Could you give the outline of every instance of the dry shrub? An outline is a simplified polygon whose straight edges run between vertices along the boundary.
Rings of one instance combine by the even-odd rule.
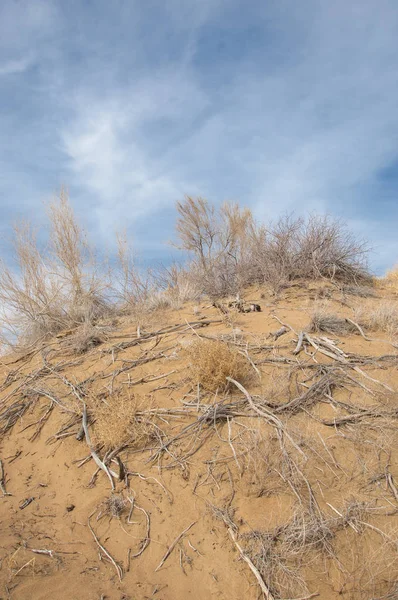
[[[111,311],[106,297],[107,281],[95,261],[93,252],[87,242],[84,232],[80,227],[73,212],[65,190],[61,190],[60,196],[49,207],[50,233],[50,244],[42,250],[37,243],[36,235],[28,224],[22,223],[14,227],[14,251],[12,268],[0,262],[0,302],[3,313],[0,317],[0,328],[5,342],[8,338],[10,345],[27,345],[81,323],[92,323]]]
[[[305,219],[286,216],[267,226],[256,223],[250,211],[233,204],[224,203],[218,210],[202,198],[187,198],[177,204],[178,217],[176,229],[182,248],[193,255],[193,261],[190,267],[202,291],[214,298],[238,293],[247,285],[255,283],[268,283],[275,291],[279,291],[290,281],[300,278],[317,280],[325,278],[346,283],[370,283],[371,279],[367,266],[367,245],[354,236],[341,221],[328,217],[312,215]]]
[[[175,310],[179,309],[185,302],[198,300],[203,292],[198,286],[193,273],[177,264],[173,264],[168,268],[164,268],[158,271],[154,276],[157,292],[152,301],[152,307],[157,309],[157,302],[163,307],[168,307]]]
[[[381,279],[381,282],[386,284],[388,286],[397,291],[398,287],[398,266],[395,266],[395,267],[387,272],[384,278]]]
[[[109,332],[109,328],[96,326],[92,325],[88,322],[79,327],[73,336],[68,341],[68,349],[73,353],[79,355],[83,354],[100,345],[107,340],[107,333]]]
[[[355,332],[358,330],[349,321],[336,315],[329,314],[322,310],[315,310],[312,315],[311,321],[308,327],[309,332],[322,332],[331,333],[337,335],[347,335]]]
[[[120,446],[128,442],[132,446],[136,448],[144,448],[152,435],[154,430],[152,424],[138,415],[141,401],[137,396],[130,396],[120,393],[116,393],[104,399],[98,399],[92,409],[92,416],[95,421],[94,426],[94,442],[103,446],[106,450],[110,450]]]
[[[283,452],[277,439],[266,431],[262,431],[257,424],[254,429],[247,429],[240,439],[240,444],[236,444],[237,450],[242,451],[245,457],[245,478],[247,478],[246,493],[260,497],[268,497],[284,492],[290,493],[290,488],[286,481],[299,485],[301,482],[297,480],[297,470],[292,469],[292,464],[286,453]],[[300,461],[300,455],[296,458]]]
[[[336,526],[337,519],[327,517],[319,511],[307,510],[300,506],[295,511],[290,521],[269,531],[256,530],[241,536],[245,543],[245,550],[260,573],[275,597],[294,597],[308,594],[308,590],[301,572],[302,566],[307,566],[313,560],[318,560],[319,556],[326,555],[331,556],[333,552],[331,544]]]
[[[110,496],[105,499],[101,506],[100,517],[106,515],[110,516],[112,518],[116,518],[120,519],[121,515],[125,510],[128,504],[128,500],[121,495],[113,492]]]
[[[13,268],[9,268],[4,262],[0,262],[0,301],[1,307],[0,325],[3,336],[3,342],[12,344],[18,337],[20,343],[25,345],[48,334],[54,334],[68,326],[68,319],[64,309],[63,282],[45,265],[37,244],[36,234],[28,224],[23,222],[14,227],[14,263]]]
[[[363,298],[376,297],[376,293],[374,288],[369,286],[363,285],[343,285],[341,290],[344,295],[350,295],[359,297]]]
[[[350,526],[345,528],[344,535],[340,533],[337,540],[339,552],[344,569],[340,574],[340,583],[336,587],[340,594],[350,600],[380,600],[385,599],[396,600],[397,583],[398,579],[397,546],[397,528],[391,525],[380,527],[377,532],[363,525],[363,518],[367,512],[366,508],[358,521],[351,521],[358,532],[353,531]]]
[[[371,330],[382,331],[387,333],[394,338],[398,333],[398,306],[396,302],[392,301],[381,301],[373,308],[357,307],[355,316],[356,320],[364,324]]]
[[[176,231],[182,248],[192,254],[193,260],[188,267],[197,286],[204,293],[214,298],[233,295],[257,279],[254,270],[254,265],[251,256],[251,232],[254,228],[254,221],[250,210],[246,208],[241,209],[237,204],[224,203],[218,210],[203,198],[196,198],[186,197],[184,201],[177,203],[178,218],[176,225]]]
[[[225,391],[230,387],[225,377],[230,377],[244,384],[249,379],[250,371],[250,365],[247,359],[239,353],[236,349],[221,341],[199,340],[192,344],[188,351],[191,363],[190,366],[192,379],[196,384],[200,384],[205,389],[212,392],[221,391]]]
[[[245,550],[263,577],[275,597],[294,597],[307,594],[308,590],[302,575],[307,567],[313,563],[317,566],[322,558],[336,559],[340,565],[342,564],[336,554],[338,546],[334,547],[334,541],[339,531],[346,530],[359,538],[359,545],[364,545],[361,536],[369,530],[364,526],[363,518],[371,510],[371,506],[351,499],[340,511],[340,515],[325,515],[317,506],[310,509],[301,504],[296,508],[292,517],[288,522],[269,531],[255,530],[241,536],[245,543]],[[384,549],[387,545],[382,542],[379,547]],[[348,571],[344,568],[344,575],[348,576]]]
[[[108,278],[103,266],[97,263],[94,250],[87,240],[86,234],[78,222],[71,205],[66,190],[62,188],[59,197],[49,205],[48,212],[50,223],[50,255],[44,257],[49,267],[53,269],[64,285],[64,309],[70,321],[80,323],[94,322],[101,317],[106,316],[110,313],[110,307],[106,297],[109,286]]]
[[[125,233],[117,235],[118,257],[118,261],[112,274],[113,286],[113,292],[115,299],[119,306],[119,312],[131,314],[137,320],[138,324],[142,324],[146,316],[151,309],[151,299],[156,295],[157,291],[151,272],[147,270],[140,268]]]
[[[185,302],[198,299],[203,290],[198,290],[193,276],[190,271],[177,264],[173,264],[168,268],[148,269],[140,268],[125,235],[118,234],[117,238],[118,250],[118,262],[112,275],[113,281],[113,294],[119,305],[119,311],[133,315],[139,324],[143,324],[149,313],[157,310],[168,309],[179,309]]]

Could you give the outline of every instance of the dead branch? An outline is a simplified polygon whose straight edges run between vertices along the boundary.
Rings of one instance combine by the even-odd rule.
[[[91,455],[98,467],[104,471],[108,477],[111,483],[112,490],[116,489],[114,483],[112,476],[117,477],[115,473],[111,472],[104,463],[99,457],[92,446],[88,430],[87,416],[87,412],[85,403],[83,403],[83,409],[82,424],[85,434],[86,442],[89,448]]]
[[[289,330],[286,326],[282,326],[281,328],[274,332],[270,332],[269,337],[273,337],[273,338],[275,341],[280,337],[286,334]]]
[[[302,331],[299,333],[297,345],[294,351],[293,352],[294,355],[297,355],[300,351],[302,347],[304,339],[304,332]]]
[[[105,557],[113,564],[118,575],[119,581],[122,581],[123,575],[123,571],[122,567],[118,564],[112,556],[100,542],[91,525],[90,521],[91,517],[95,514],[95,510],[88,518],[88,527],[96,543]]]
[[[267,600],[275,600],[275,598],[261,576],[260,573],[251,560],[244,552],[237,540],[234,532],[232,528],[228,526],[228,532],[231,538],[239,552],[242,559],[246,562],[256,578],[264,595]]]
[[[170,546],[159,564],[155,570],[156,573],[160,568],[161,568],[168,558],[177,544],[182,538],[197,522],[198,521],[194,521],[186,528],[180,533]]]
[[[391,490],[394,496],[396,501],[398,502],[398,491],[396,487],[392,476],[390,472],[388,470],[386,473],[386,477],[387,483]]]
[[[141,544],[141,548],[134,555],[130,553],[129,558],[137,558],[142,555],[142,554],[148,546],[150,542],[150,517],[147,511],[136,503],[130,500],[132,505],[128,519],[127,523],[130,523],[130,518],[134,507],[136,508],[145,514],[147,527],[146,528],[146,536],[142,539]]]
[[[154,338],[176,332],[181,332],[190,328],[199,328],[207,326],[211,324],[219,324],[223,322],[221,319],[219,320],[207,320],[190,322],[187,324],[183,323],[172,326],[166,327],[157,331],[145,334],[142,334],[133,340],[124,342],[101,351],[112,354],[116,351],[121,351],[142,343]]]
[[[0,488],[3,494],[3,498],[5,496],[11,496],[12,494],[7,492],[5,486],[5,476],[4,472],[3,463],[1,459],[0,460]]]
[[[233,379],[229,377],[225,378],[232,383],[244,394],[247,399],[250,406],[255,412],[267,420],[267,422],[273,425],[277,430],[282,431],[299,453],[306,458],[305,454],[301,449],[295,442],[290,435],[286,430],[282,422],[270,411],[269,411],[264,407],[260,408],[256,405],[248,392],[240,383]]]

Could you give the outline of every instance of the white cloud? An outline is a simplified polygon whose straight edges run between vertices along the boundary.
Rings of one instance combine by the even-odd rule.
[[[0,76],[4,76],[17,74],[22,73],[28,69],[33,63],[32,57],[28,56],[23,58],[6,61],[3,63],[0,62]]]
[[[251,205],[260,218],[273,217],[286,209],[301,212],[316,209],[355,218],[374,240],[382,240],[396,253],[395,234],[386,224],[386,217],[380,214],[376,232],[369,222],[377,210],[378,173],[397,158],[398,123],[395,116],[398,99],[398,8],[394,0],[380,0],[376,11],[372,0],[335,1],[323,0],[252,2],[246,8],[241,0],[216,0],[159,2],[158,11],[148,12],[142,2],[116,3],[110,14],[107,3],[98,1],[99,26],[87,31],[90,15],[84,11],[81,29],[67,37],[70,24],[56,2],[32,0],[20,3],[6,2],[0,10],[0,48],[6,48],[0,74],[23,73],[32,61],[44,65],[51,40],[52,68],[45,72],[43,90],[49,97],[47,133],[52,128],[59,142],[54,169],[58,169],[77,192],[83,211],[92,211],[99,232],[105,240],[116,226],[123,226],[168,208],[185,193],[200,193],[218,201],[228,197]],[[223,55],[222,40],[237,40]],[[163,225],[158,222],[151,237],[158,239]],[[126,22],[118,21],[118,9]]]
[[[164,71],[151,78],[145,77],[123,92],[118,91],[105,100],[83,94],[72,102],[73,116],[67,127],[60,132],[62,147],[68,158],[71,176],[74,182],[94,195],[95,212],[103,233],[109,233],[109,224],[125,223],[126,219],[131,222],[173,203],[183,195],[187,185],[183,171],[179,173],[171,166],[166,169],[168,148],[161,143],[157,146],[147,128],[156,125],[153,131],[153,138],[159,133],[157,128],[179,122],[180,126],[190,126],[191,120],[207,106],[206,96],[190,81],[181,74]],[[189,105],[189,117],[186,109]]]

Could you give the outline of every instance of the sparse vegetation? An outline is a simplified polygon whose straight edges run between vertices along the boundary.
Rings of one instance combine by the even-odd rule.
[[[394,266],[391,270],[387,271],[387,272],[385,276],[381,281],[382,283],[386,283],[388,287],[392,288],[394,291],[398,290],[398,266]]]
[[[99,398],[92,407],[92,415],[95,422],[94,427],[94,439],[97,444],[103,446],[106,451],[113,450],[128,442],[134,448],[143,448],[153,433],[152,425],[137,415],[139,410],[141,401],[135,396],[116,393],[104,398]]]
[[[356,239],[342,222],[331,218],[311,215],[307,220],[290,216],[280,218],[276,223],[269,226],[257,224],[248,209],[241,210],[237,205],[224,204],[218,211],[203,198],[195,199],[188,197],[177,205],[178,212],[177,231],[182,247],[193,255],[191,268],[201,289],[210,296],[217,297],[238,293],[247,285],[255,283],[267,283],[276,291],[295,279],[303,278],[316,280],[324,278],[345,283],[372,283],[366,261],[368,249],[365,243]]]
[[[206,295],[213,299],[238,294],[252,283],[265,283],[277,291],[297,278],[315,279],[325,278],[355,285],[370,281],[366,264],[367,246],[353,237],[341,222],[325,217],[310,216],[307,220],[285,216],[270,226],[257,224],[249,210],[227,202],[217,209],[202,198],[187,198],[177,204],[178,217],[176,228],[181,248],[190,254],[192,260],[184,267],[177,265],[155,272],[137,268],[126,234],[117,236],[118,264],[111,270],[98,258],[74,215],[65,190],[61,190],[59,198],[49,205],[50,235],[48,246],[39,247],[35,234],[26,223],[15,228],[15,265],[11,268],[2,263],[0,267],[0,300],[2,304],[2,325],[3,343],[26,345],[70,327],[95,325],[98,320],[113,313],[130,313],[140,325],[148,313],[159,308],[179,308],[185,302]]]
[[[363,298],[369,298],[376,297],[376,292],[374,286],[372,287],[369,285],[347,285],[342,285],[342,291],[343,295],[357,296]]]
[[[16,229],[17,274],[3,265],[5,307],[14,311],[4,315],[4,323],[25,345],[23,354],[4,358],[0,388],[0,494],[8,530],[0,555],[0,566],[9,564],[8,583],[30,578],[31,553],[35,553],[34,586],[41,585],[42,564],[53,565],[58,577],[97,577],[102,587],[91,590],[99,597],[114,588],[115,579],[105,577],[108,562],[118,580],[120,593],[129,592],[138,574],[149,581],[167,563],[165,598],[200,583],[199,597],[225,593],[225,579],[219,572],[229,570],[228,593],[234,598],[258,596],[255,582],[266,598],[344,597],[350,600],[393,597],[398,576],[396,510],[398,499],[396,445],[397,419],[395,383],[396,345],[386,336],[369,336],[371,330],[384,330],[393,338],[398,333],[398,316],[393,290],[384,285],[375,298],[364,260],[366,251],[336,221],[311,216],[308,220],[285,218],[267,227],[256,224],[250,212],[225,203],[218,211],[204,200],[189,199],[179,204],[178,232],[182,248],[191,255],[187,264],[154,270],[140,270],[125,237],[119,236],[118,267],[108,270],[90,247],[64,195],[50,209],[51,234],[48,246],[43,248],[27,225]],[[76,532],[70,523],[88,525],[79,529],[79,549],[75,551],[71,541]],[[43,518],[50,520],[53,537],[42,535]],[[92,568],[93,548],[105,562]],[[47,510],[54,498],[65,513]],[[41,436],[48,438],[31,452],[26,450]],[[236,569],[230,570],[232,555],[225,546],[237,553]],[[153,597],[160,589],[141,590],[143,597]],[[48,455],[39,461],[37,450]],[[138,570],[129,567],[135,559]]]
[[[322,332],[331,333],[337,335],[347,335],[356,332],[357,330],[354,325],[345,319],[318,309],[314,311],[308,329],[311,332]]]
[[[195,384],[200,384],[204,389],[212,392],[221,391],[226,391],[230,385],[225,378],[230,377],[240,382],[244,383],[249,377],[251,368],[247,359],[234,348],[221,341],[197,340],[188,349],[190,364],[190,368],[192,379]]]
[[[396,337],[398,333],[398,307],[395,301],[382,300],[378,303],[376,307],[366,308],[360,305],[356,310],[356,319],[366,325],[370,331],[381,331],[386,333],[392,337]]]

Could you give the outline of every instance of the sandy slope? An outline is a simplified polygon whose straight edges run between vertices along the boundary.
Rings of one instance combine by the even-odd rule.
[[[256,375],[247,387],[254,398],[274,398],[280,405],[309,387],[314,368],[296,365],[332,364],[332,360],[307,345],[296,357],[293,353],[298,337],[291,331],[275,341],[267,335],[281,326],[275,316],[298,332],[307,326],[314,303],[319,304],[319,285],[291,287],[275,298],[263,290],[251,290],[246,299],[261,304],[262,313],[239,314],[231,311],[227,320],[216,308],[203,304],[198,316],[191,306],[152,317],[142,332],[157,330],[172,324],[182,324],[181,329],[124,349],[114,347],[135,338],[135,326],[127,320],[120,323],[107,342],[78,358],[68,350],[69,334],[52,341],[47,350],[22,357],[6,357],[1,370],[0,426],[6,422],[5,411],[16,402],[30,402],[28,409],[1,438],[0,451],[8,496],[0,497],[0,599],[154,599],[169,600],[223,598],[231,600],[260,598],[260,588],[247,564],[240,558],[225,521],[229,519],[236,525],[235,538],[250,555],[247,533],[270,530],[289,521],[300,505],[311,501],[303,481],[290,481],[280,453],[280,440],[274,427],[242,405],[240,415],[205,428],[169,447],[159,460],[149,460],[160,441],[148,441],[149,449],[124,448],[119,455],[131,475],[123,482],[114,477],[117,495],[126,499],[126,508],[119,518],[98,517],[111,491],[110,482],[102,470],[90,485],[96,467],[92,459],[78,466],[89,454],[86,442],[74,439],[80,427],[81,405],[63,379],[76,385],[84,381],[88,411],[94,398],[121,389],[125,395],[135,393],[145,409],[181,409],[197,397],[189,378],[187,346],[199,335],[226,336],[249,343],[249,354],[261,373],[261,382]],[[307,587],[286,583],[284,593],[262,573],[273,597],[317,597],[326,599],[387,597],[398,578],[396,535],[398,498],[393,494],[398,477],[396,421],[392,415],[397,406],[397,395],[381,385],[398,388],[396,349],[386,342],[367,341],[359,335],[335,336],[328,334],[346,354],[377,359],[358,363],[361,373],[350,367],[345,370],[360,383],[330,391],[336,401],[389,412],[389,419],[371,414],[338,427],[326,426],[319,421],[356,414],[321,397],[280,417],[299,449],[285,445],[295,456],[320,512],[330,519],[345,510],[347,502],[366,503],[368,509],[355,520],[348,519],[333,535],[330,552],[321,551],[319,541],[308,541],[297,553],[301,558],[299,571]],[[330,286],[332,297],[326,301],[328,310],[352,319],[354,306],[359,303],[374,307],[388,292],[379,289],[377,299],[344,298]],[[171,438],[197,418],[192,409],[189,415],[166,415],[155,422]],[[42,394],[49,389],[55,398],[80,415],[64,437],[59,433],[72,416]],[[105,560],[87,524],[91,514],[90,524],[97,538],[124,571],[120,581],[114,565]],[[191,529],[180,539],[160,570],[155,570],[175,538],[193,522]],[[194,330],[184,324],[204,318],[220,322]],[[150,521],[149,546],[135,559],[147,537],[147,517]],[[170,373],[165,377],[132,386],[135,381]],[[147,357],[154,360],[134,367],[128,362]],[[213,403],[220,398],[203,394],[200,402]],[[130,523],[126,522],[131,505],[128,498],[136,500]],[[243,398],[237,390],[228,400]],[[116,377],[111,374],[121,367],[126,369]],[[276,361],[284,357],[297,366]],[[109,467],[118,473],[118,465],[112,462]],[[21,508],[28,498],[34,498],[25,508]],[[52,369],[43,370],[44,360]],[[42,424],[39,435],[31,439]]]

